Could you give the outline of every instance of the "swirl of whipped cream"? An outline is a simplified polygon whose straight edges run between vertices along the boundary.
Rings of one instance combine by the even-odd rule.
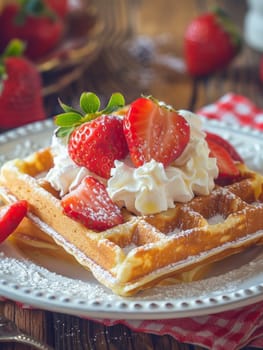
[[[216,163],[216,158],[209,158],[209,149],[205,139],[205,134],[202,130],[202,124],[200,118],[193,113],[182,110],[178,112],[190,123],[190,141],[179,158],[169,166],[165,168],[162,164],[152,160],[137,168],[135,168],[121,161],[115,161],[115,166],[111,172],[111,177],[108,182],[107,189],[110,196],[115,202],[126,207],[129,210],[137,214],[147,215],[157,213],[175,207],[175,202],[188,202],[196,195],[208,195],[214,187],[214,180],[218,174],[218,169]]]

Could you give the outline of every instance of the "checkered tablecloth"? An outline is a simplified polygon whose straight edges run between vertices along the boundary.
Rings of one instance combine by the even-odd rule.
[[[263,110],[260,108],[248,98],[244,96],[232,93],[228,93],[222,97],[214,103],[205,106],[199,109],[197,113],[206,117],[210,119],[214,119],[221,120],[230,124],[239,124],[243,126],[249,126],[263,131]]]
[[[117,324],[121,324],[125,325],[134,331],[144,332],[159,335],[169,335],[173,337],[179,342],[202,346],[211,350],[236,350],[248,345],[260,348],[263,348],[263,302],[232,310],[209,315],[189,318],[172,319],[164,320],[147,320],[143,321],[125,320],[120,321],[112,320],[101,320],[105,325],[110,326]]]

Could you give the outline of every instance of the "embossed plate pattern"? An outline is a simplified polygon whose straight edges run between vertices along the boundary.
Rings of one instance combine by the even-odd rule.
[[[244,253],[231,257],[215,265],[209,276],[203,280],[186,284],[186,283],[165,287],[159,286],[138,294],[137,296],[126,298],[117,296],[102,286],[86,271],[79,266],[69,266],[43,257],[40,263],[24,260],[14,248],[6,242],[0,246],[0,295],[39,308],[87,317],[121,319],[154,319],[188,317],[218,312],[246,305],[263,300],[263,248],[257,247],[249,250]],[[0,165],[7,160],[16,157],[23,157],[41,147],[47,146],[50,142],[53,126],[52,120],[41,123],[31,124],[7,133],[0,135]],[[234,127],[215,121],[204,121],[204,128],[219,134],[232,142],[242,155],[249,166],[258,171],[263,172],[263,140],[262,133],[248,128]]]

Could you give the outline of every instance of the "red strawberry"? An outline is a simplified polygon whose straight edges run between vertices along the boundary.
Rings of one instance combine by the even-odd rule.
[[[69,0],[44,0],[47,5],[59,16],[62,18],[63,18],[68,14],[69,10]]]
[[[116,116],[111,116],[103,115],[90,122],[83,124],[73,131],[69,139],[68,148],[69,154],[72,159],[77,165],[85,167],[99,176],[106,178],[110,178],[110,171],[113,166],[116,159],[123,159],[128,153],[127,145],[123,131],[123,120]]]
[[[26,48],[25,55],[33,60],[41,58],[57,46],[63,35],[64,31],[64,23],[60,17],[56,16],[53,12],[49,12],[45,6],[43,0],[39,0],[39,6],[35,6],[33,12],[27,1],[24,6],[12,3],[5,6],[0,16],[0,51],[3,50],[10,41],[15,38],[23,40],[26,44]]]
[[[78,187],[63,197],[61,202],[65,213],[67,215],[71,218],[80,222],[90,229],[101,231],[122,223],[123,219],[120,209],[110,198],[104,185],[94,178],[87,175],[83,180]]]
[[[219,171],[219,174],[217,179],[216,180],[217,183],[224,184],[230,183],[233,180],[239,176],[239,170],[236,165],[230,154],[228,152],[223,146],[215,142],[210,139],[207,139],[208,146],[210,150],[210,157],[212,157],[216,158]]]
[[[40,74],[34,64],[26,58],[17,56],[8,56],[14,51],[12,50],[13,44],[20,52],[20,42],[14,41],[8,47],[0,63],[0,128],[4,129],[17,127],[34,121],[46,119],[45,113],[43,105],[42,91],[42,83]]]
[[[114,161],[122,159],[128,154],[128,149],[123,130],[123,119],[118,116],[108,115],[124,104],[124,99],[122,95],[118,93],[113,94],[110,99],[106,108],[99,112],[100,103],[99,99],[94,93],[88,92],[84,92],[80,98],[80,104],[82,111],[77,111],[62,103],[61,106],[66,112],[56,116],[55,122],[60,127],[57,132],[58,137],[68,136],[70,133],[68,144],[68,151],[71,158],[77,165],[85,167],[94,173],[104,178],[109,178],[111,169],[114,165]]]
[[[16,202],[9,205],[4,206],[0,208],[0,243],[4,241],[17,227],[22,220],[26,215],[28,207],[28,205],[26,201],[22,200]]]
[[[153,159],[164,164],[164,166],[167,166],[180,156],[189,141],[190,135],[190,127],[186,120],[170,107],[167,106],[151,98],[142,97],[134,101],[131,105],[127,114],[124,118],[124,131],[127,141],[131,158],[135,166],[139,166]]]
[[[184,50],[187,68],[189,73],[194,76],[204,76],[225,67],[234,57],[239,51],[241,47],[241,36],[234,24],[226,14],[221,9],[217,9],[216,11],[203,14],[194,19],[187,28],[184,37]]]
[[[242,158],[232,144],[230,144],[227,140],[216,134],[206,131],[206,139],[207,141],[211,141],[220,145],[224,148],[225,148],[234,161],[237,161],[242,163],[244,162]]]

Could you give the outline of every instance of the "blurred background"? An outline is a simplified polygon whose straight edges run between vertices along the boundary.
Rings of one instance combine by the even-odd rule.
[[[115,0],[107,1],[97,0],[92,3],[97,12],[97,20],[101,22],[104,27],[98,38],[98,52],[92,61],[87,63],[87,68],[85,68],[85,60],[89,58],[84,58],[84,73],[71,86],[73,91],[94,90],[103,97],[107,97],[114,91],[120,91],[124,93],[128,102],[135,98],[142,93],[151,94],[173,105],[177,108],[186,108],[195,109],[203,105],[214,101],[228,91],[233,91],[253,98],[256,103],[262,106],[262,87],[259,76],[259,62],[261,53],[245,43],[240,53],[230,65],[221,71],[203,79],[195,79],[188,74],[185,65],[183,47],[183,40],[185,31],[190,22],[197,16],[216,6],[223,8],[230,16],[244,34],[244,25],[249,3],[245,0],[186,0],[182,1],[162,0],[157,0],[153,2],[149,0]],[[67,89],[59,89],[58,95],[67,99],[72,99],[72,94],[68,85]]]
[[[89,0],[69,0],[70,8],[66,16],[67,26],[66,34],[55,49],[47,55],[35,61],[43,80],[43,88],[42,92],[47,119],[61,111],[57,101],[60,97],[65,103],[77,106],[79,96],[82,91],[95,91],[103,100],[107,100],[110,94],[115,91],[121,92],[125,95],[127,103],[142,94],[150,94],[171,104],[176,108],[184,108],[195,110],[204,105],[213,102],[224,94],[231,91],[242,94],[252,99],[258,106],[263,107],[262,90],[262,83],[260,75],[261,46],[245,39],[245,33],[251,30],[247,26],[247,18],[253,6],[262,6],[262,0],[188,0],[181,1],[165,0]],[[216,6],[225,10],[239,29],[244,40],[242,48],[236,57],[225,67],[204,77],[194,77],[189,74],[185,63],[184,50],[184,35],[187,27],[194,18]],[[261,41],[260,28],[254,34],[253,27],[249,37],[259,36]],[[262,9],[257,9],[253,12],[259,16]]]

